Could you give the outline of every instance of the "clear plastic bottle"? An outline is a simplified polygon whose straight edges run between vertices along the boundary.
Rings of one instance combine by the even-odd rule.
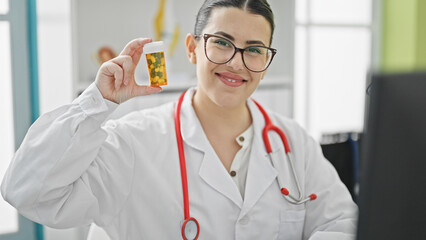
[[[145,44],[143,50],[143,54],[145,55],[150,82],[150,86],[156,86],[167,85],[166,63],[165,58],[165,47],[163,41],[156,41],[158,42],[153,42]]]

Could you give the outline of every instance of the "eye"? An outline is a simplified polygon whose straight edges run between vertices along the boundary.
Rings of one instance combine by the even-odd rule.
[[[262,54],[262,49],[258,47],[248,47],[250,48],[246,48],[246,50],[248,53],[255,54]]]
[[[229,47],[231,46],[229,42],[225,40],[221,39],[217,39],[213,42],[216,44],[224,47]]]

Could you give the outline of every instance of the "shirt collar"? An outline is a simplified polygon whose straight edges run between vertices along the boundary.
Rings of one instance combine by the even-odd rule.
[[[244,149],[248,147],[251,143],[253,136],[253,125],[250,125],[245,131],[238,136],[237,135],[236,139],[235,139],[238,144]]]

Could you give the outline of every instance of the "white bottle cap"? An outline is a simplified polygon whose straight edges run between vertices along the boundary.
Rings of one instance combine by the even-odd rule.
[[[163,52],[165,51],[164,42],[162,41],[155,41],[157,42],[153,42],[145,44],[143,48],[143,53],[150,53],[159,52]]]

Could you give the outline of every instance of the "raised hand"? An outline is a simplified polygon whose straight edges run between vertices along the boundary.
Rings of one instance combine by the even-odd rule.
[[[97,86],[104,98],[117,103],[121,103],[133,97],[148,95],[161,91],[161,87],[140,86],[136,84],[134,75],[136,67],[142,55],[144,45],[152,41],[150,38],[139,38],[133,40],[127,44],[120,54],[115,58],[103,63],[98,71],[95,82]]]

